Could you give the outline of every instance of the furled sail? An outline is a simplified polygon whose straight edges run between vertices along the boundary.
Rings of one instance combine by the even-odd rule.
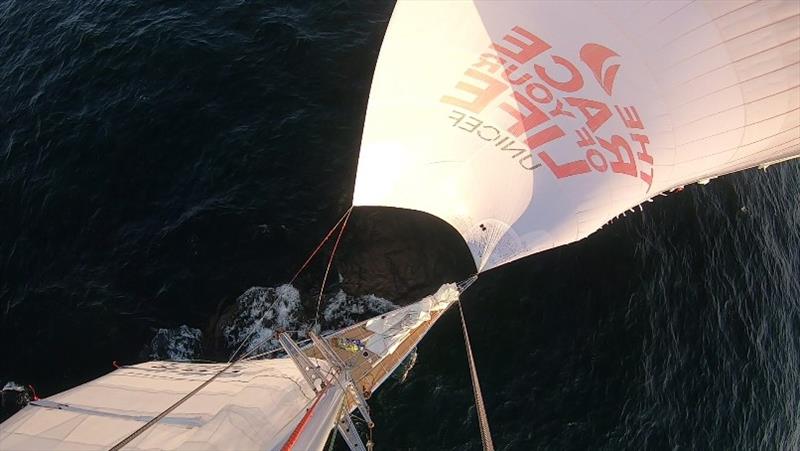
[[[353,202],[357,206],[387,206],[422,210],[444,219],[463,235],[480,271],[587,236],[614,217],[661,192],[695,181],[799,156],[800,137],[800,2],[735,0],[642,2],[612,1],[545,2],[546,1],[399,1],[391,18],[375,72],[364,131]]]
[[[0,425],[0,450],[224,450],[322,450],[335,423],[352,449],[365,449],[347,413],[357,409],[366,411],[363,394],[376,391],[402,363],[446,310],[459,299],[460,287],[454,284],[445,284],[435,293],[417,302],[321,337],[302,349],[283,333],[281,340],[289,356],[265,360],[238,360],[231,365],[157,361],[122,367],[104,376],[64,392],[33,402]]]
[[[185,395],[227,364],[202,364],[167,362],[147,362],[117,370],[93,381],[31,404],[0,426],[0,449],[7,450],[108,450]],[[221,450],[226,449],[280,449],[303,414],[314,394],[289,358],[240,363],[124,448],[128,450],[189,449]]]

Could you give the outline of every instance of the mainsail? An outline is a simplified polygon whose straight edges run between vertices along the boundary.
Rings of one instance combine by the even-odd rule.
[[[623,212],[660,193],[692,182],[799,156],[800,139],[800,1],[673,1],[636,3],[627,1],[534,2],[524,1],[399,1],[391,18],[378,61],[370,95],[353,200],[355,206],[388,206],[424,211],[444,219],[461,234],[469,246],[479,271],[583,238]]]

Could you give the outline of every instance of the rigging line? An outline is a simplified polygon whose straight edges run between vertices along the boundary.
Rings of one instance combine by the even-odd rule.
[[[298,415],[302,412],[304,416],[305,413],[316,400],[316,393],[315,396],[309,399],[300,411],[293,417],[288,419],[278,430],[278,431],[274,436],[278,436],[282,435],[282,432],[292,425]]]
[[[348,218],[354,206],[351,206],[330,230],[316,248],[309,256],[304,263],[295,274],[289,282],[290,286],[294,282],[299,275],[308,265],[321,248],[327,241],[340,224]],[[254,327],[249,333],[230,357],[228,362],[234,361],[234,357],[239,354],[239,353],[255,332],[256,328]],[[276,299],[264,313],[256,324],[262,323],[266,317],[273,309],[277,301]],[[258,347],[253,347],[245,356],[238,359],[239,361],[255,351]]]
[[[233,360],[256,329],[254,328],[231,356],[226,366],[212,376],[190,392],[136,430],[124,438],[110,449],[110,451],[118,451],[135,439],[151,427],[156,424],[189,399],[211,383],[219,376],[230,368],[240,360]],[[323,288],[329,271],[332,260],[353,207],[351,206],[339,221],[315,250],[297,273],[292,279],[293,282],[297,276],[303,270],[336,228],[344,221],[337,237],[331,257],[329,260],[323,281]],[[262,321],[266,316],[274,307],[277,302],[277,299],[264,314],[261,319]],[[322,294],[321,289],[317,307],[317,318]],[[310,409],[311,412],[316,404]]]
[[[338,428],[335,427],[331,428],[331,431],[329,439],[329,445],[327,449],[327,451],[333,451],[336,437],[338,434],[337,429]]]
[[[135,439],[143,433],[168,415],[187,400],[193,396],[212,382],[219,376],[233,366],[237,362],[231,362],[207,380],[166,409],[150,420],[138,429],[134,431],[111,448],[110,451],[118,451]]]
[[[256,341],[249,351],[237,359],[237,361],[244,360],[250,360],[259,356],[267,355],[284,349],[280,346],[272,349],[257,355],[253,357],[253,353],[257,351],[262,344],[275,337],[275,331],[270,335],[265,336]],[[301,330],[295,330],[293,331],[281,331],[287,334],[302,332]]]
[[[492,439],[479,382],[469,338],[465,319],[460,299],[457,301],[461,320],[462,329],[468,360],[473,390],[475,399],[476,411],[478,415],[480,432],[484,451],[494,451]]]
[[[283,346],[278,346],[278,347],[271,349],[268,351],[263,352],[259,354],[253,355],[246,354],[238,360],[253,360],[257,359],[266,355],[273,354],[280,351],[284,351]],[[303,347],[303,346],[311,341],[310,337],[304,340],[296,342],[298,347],[299,345],[301,352]]]
[[[318,320],[320,307],[326,283],[333,259],[348,221],[353,208],[354,207],[350,207],[343,218],[344,220],[340,229],[327,264],[320,289],[316,309],[314,326],[318,325]]]
[[[238,359],[238,361],[246,361],[255,360],[268,355],[276,353],[280,351],[284,351],[282,347],[277,347],[258,354],[252,355],[250,354],[257,349],[257,347],[252,350]]]
[[[262,324],[268,313],[272,311],[279,300],[277,298],[264,313],[261,317],[258,322],[254,323],[253,327],[244,339],[237,348],[231,355],[228,361],[228,363],[240,360],[235,358],[239,353],[255,332],[258,324]],[[253,352],[258,347],[255,347],[249,351],[248,354]]]
[[[290,281],[289,284],[292,284],[303,270],[305,269],[313,258],[327,241],[333,233],[345,219],[347,216],[348,218],[350,213],[354,207],[351,206],[342,216],[339,220],[330,230],[316,248],[309,256],[300,268],[295,274]]]
[[[283,451],[291,451],[314,413],[318,403],[327,392],[328,388],[326,388],[316,396],[311,406],[307,408],[307,411],[293,431],[287,441],[280,450]]]
[[[465,292],[478,278],[479,273],[476,273],[468,278],[456,283],[457,289],[458,289],[460,294]]]
[[[335,426],[331,428],[330,444],[329,444],[328,451],[333,451],[334,447],[334,444],[337,434],[338,436],[337,427]],[[340,410],[336,418],[335,423],[338,425],[343,417],[343,415],[347,415],[346,405],[347,403],[343,401],[341,404]]]

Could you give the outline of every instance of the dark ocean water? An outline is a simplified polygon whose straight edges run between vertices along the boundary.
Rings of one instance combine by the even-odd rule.
[[[0,382],[33,383],[44,396],[111,371],[111,361],[142,361],[158,329],[187,325],[208,334],[219,312],[252,286],[276,287],[288,280],[295,268],[349,205],[370,79],[392,4],[367,2],[111,1],[94,0],[49,2],[0,0]],[[658,199],[582,241],[486,273],[463,298],[497,449],[800,449],[800,164],[792,162],[764,170],[737,174]],[[378,449],[481,449],[458,319],[451,311],[420,345],[417,363],[404,383],[391,383],[372,398]],[[200,357],[217,358],[222,351],[205,342]],[[349,230],[351,246],[363,246],[356,223]],[[466,258],[458,247],[445,258]]]

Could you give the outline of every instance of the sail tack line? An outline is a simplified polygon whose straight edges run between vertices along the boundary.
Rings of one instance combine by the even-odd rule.
[[[465,319],[460,299],[457,302],[460,315],[462,329],[468,360],[473,391],[474,392],[475,404],[479,422],[479,428],[484,451],[494,451],[494,447],[492,439],[489,425],[481,390],[468,333]]]
[[[320,250],[336,230],[342,225],[327,267],[320,292],[320,298],[317,304],[317,313],[315,316],[315,325],[316,325],[322,294],[332,260],[347,221],[353,209],[352,205],[328,232],[322,240],[312,252],[290,280],[289,282],[290,286],[306,268]],[[228,363],[232,362],[242,349],[249,341],[256,329],[253,328],[230,357]],[[262,315],[258,322],[261,323],[274,308],[276,302],[273,302],[267,310]],[[239,359],[246,358],[248,354]]]
[[[320,288],[316,308],[314,326],[318,325],[319,312],[324,291],[329,272],[337,249],[346,226],[353,209],[352,205],[347,211],[343,217],[343,221],[329,258]]]
[[[352,211],[353,207],[351,206],[343,215],[337,222],[329,231],[323,239],[309,256],[303,264],[294,275],[289,282],[289,284],[293,284],[296,279],[308,265],[313,258],[332,235],[342,222],[348,219]]]
[[[308,422],[314,413],[319,402],[327,391],[327,388],[317,395],[315,399],[291,434],[289,438],[280,451],[292,451],[298,439],[305,428]]]

